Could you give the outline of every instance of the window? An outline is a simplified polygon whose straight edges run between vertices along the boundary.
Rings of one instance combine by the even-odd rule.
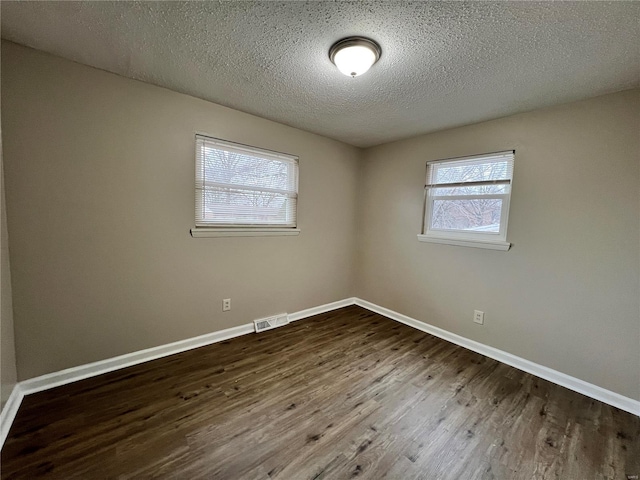
[[[233,143],[196,134],[196,157],[195,216],[196,228],[192,230],[192,236],[262,235],[297,234],[298,161],[297,157]]]
[[[514,157],[515,151],[503,152],[445,160],[440,160],[427,163],[427,177],[425,189],[425,211],[423,231],[419,237],[421,241],[506,250],[511,246],[506,241],[508,215],[510,199]]]

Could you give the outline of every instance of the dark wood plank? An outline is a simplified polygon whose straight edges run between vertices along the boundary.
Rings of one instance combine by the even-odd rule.
[[[26,397],[2,450],[2,478],[136,478],[208,478],[236,480],[378,478],[403,479],[621,479],[640,474],[640,418],[624,412],[355,306],[314,317],[260,335],[249,335],[114,372]]]

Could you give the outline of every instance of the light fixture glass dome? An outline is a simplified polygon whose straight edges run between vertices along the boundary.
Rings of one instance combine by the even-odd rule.
[[[371,40],[363,37],[349,37],[339,41],[332,46],[329,52],[330,59],[344,75],[355,77],[367,72],[375,62],[379,59],[381,52],[379,45]]]

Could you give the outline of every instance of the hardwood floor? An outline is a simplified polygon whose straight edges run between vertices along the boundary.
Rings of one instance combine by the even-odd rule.
[[[106,479],[153,478],[260,480],[279,479],[523,479],[621,479],[640,474],[640,418],[352,305],[261,334],[252,334],[25,397],[2,452],[2,478]]]

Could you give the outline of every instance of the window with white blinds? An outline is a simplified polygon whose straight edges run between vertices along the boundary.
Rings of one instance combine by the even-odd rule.
[[[196,227],[239,227],[258,228],[263,227],[296,228],[298,186],[298,157],[246,146],[201,135],[196,135],[196,162],[195,211]]]
[[[465,240],[492,243],[506,243],[507,225],[515,151],[508,151],[475,156],[427,162],[427,177],[425,189],[425,215],[422,236],[439,239]]]

